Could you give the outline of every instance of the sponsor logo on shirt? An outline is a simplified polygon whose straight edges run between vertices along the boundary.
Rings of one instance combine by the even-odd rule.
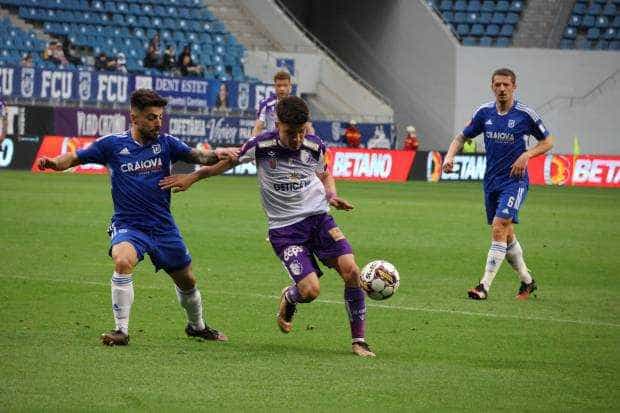
[[[121,171],[125,173],[146,173],[161,170],[163,166],[162,158],[158,157],[154,158],[132,162],[124,163],[120,165]]]
[[[303,180],[298,182],[278,183],[274,183],[274,190],[279,191],[298,191],[306,187],[310,184],[310,180]]]
[[[122,155],[130,155],[130,152],[127,147],[125,147],[117,154]]]
[[[490,139],[500,143],[513,143],[515,139],[513,134],[511,133],[499,132],[493,132],[487,131],[489,132],[485,132],[485,138]]]
[[[161,145],[159,144],[153,144],[152,147],[153,153],[156,155],[160,153],[161,153]]]
[[[509,120],[508,122],[508,126],[509,128],[513,128],[515,125],[516,121],[514,120]]]
[[[493,125],[492,121],[490,120],[492,119],[488,119],[485,123],[485,125]]]

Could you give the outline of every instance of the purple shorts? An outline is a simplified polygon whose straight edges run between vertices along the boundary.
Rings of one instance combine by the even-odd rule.
[[[352,249],[341,230],[337,226],[334,220],[330,215],[325,213],[317,215],[310,216],[299,222],[288,226],[269,230],[269,239],[276,254],[282,262],[292,280],[297,283],[314,271],[319,276],[323,275],[314,256],[319,258],[326,266],[331,267],[328,261],[340,256],[353,253]]]

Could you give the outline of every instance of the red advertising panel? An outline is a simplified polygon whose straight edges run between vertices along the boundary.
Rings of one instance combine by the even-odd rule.
[[[558,155],[551,154],[544,156],[540,156],[530,160],[528,166],[528,172],[531,184],[566,185],[600,187],[611,187],[620,188],[620,156],[604,155],[582,155],[574,157],[571,155]]]
[[[330,173],[337,179],[361,180],[366,181],[382,181],[403,182],[407,180],[415,155],[415,151],[380,150],[356,149],[337,147],[330,147],[327,151],[327,163]]]
[[[49,173],[54,171],[47,169],[44,171],[39,170],[35,160],[43,156],[50,157],[55,157],[66,153],[73,152],[85,148],[95,141],[95,138],[78,137],[44,136],[43,141],[40,146],[31,169],[34,172],[42,172]],[[107,173],[107,168],[101,165],[95,164],[84,164],[72,168],[66,172],[85,174],[103,174]]]

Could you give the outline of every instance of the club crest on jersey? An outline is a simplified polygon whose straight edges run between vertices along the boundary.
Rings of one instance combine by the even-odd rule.
[[[153,144],[152,147],[153,153],[156,154],[162,153],[161,152],[161,145],[159,144]]]
[[[276,169],[277,167],[277,156],[275,152],[274,151],[270,151],[266,154],[270,157],[269,158],[268,162],[271,169]]]
[[[509,120],[508,122],[508,126],[509,128],[513,128],[515,125],[515,120]]]
[[[300,159],[302,162],[303,163],[308,163],[310,159],[310,153],[309,155],[308,151],[302,150],[300,153]]]

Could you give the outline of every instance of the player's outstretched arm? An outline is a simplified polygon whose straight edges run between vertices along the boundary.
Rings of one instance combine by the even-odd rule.
[[[444,172],[451,172],[453,168],[453,164],[455,155],[461,150],[466,139],[462,132],[455,136],[449,147],[448,151],[445,156],[444,161],[442,168]]]
[[[323,184],[325,188],[326,198],[329,204],[337,209],[342,210],[349,211],[355,208],[354,206],[344,199],[338,196],[336,190],[335,180],[329,172],[326,171],[322,173],[317,173],[317,175]]]
[[[529,159],[545,153],[552,149],[556,137],[549,135],[544,139],[540,140],[536,145],[520,155],[518,159],[515,161],[511,167],[510,176],[523,176],[527,170],[527,166]]]
[[[218,148],[214,150],[203,151],[193,148],[186,155],[185,159],[188,163],[206,165],[216,165],[219,161],[232,159],[233,161],[238,156],[239,150],[238,148]]]
[[[251,136],[253,136],[254,137],[259,135],[263,130],[265,126],[265,124],[262,120],[258,119],[256,119],[255,123]]]
[[[202,179],[212,176],[219,175],[236,165],[236,161],[232,159],[219,161],[217,164],[210,166],[205,166],[189,174],[181,174],[168,176],[162,179],[159,183],[160,189],[172,189],[172,192],[180,192],[185,191],[195,183]]]
[[[70,152],[71,153],[66,153],[54,158],[44,157],[39,158],[37,161],[38,168],[41,170],[50,169],[58,171],[63,171],[70,168],[82,164],[76,153]]]

